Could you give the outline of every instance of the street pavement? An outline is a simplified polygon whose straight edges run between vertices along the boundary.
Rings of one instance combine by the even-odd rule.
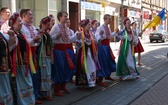
[[[135,80],[125,81],[121,82],[117,81],[118,77],[115,76],[115,73],[112,74],[111,77],[116,79],[116,81],[114,82],[104,80],[108,85],[108,87],[103,87],[97,86],[94,88],[89,88],[83,91],[81,90],[72,83],[68,83],[67,87],[70,91],[71,93],[63,97],[53,96],[54,100],[52,101],[43,101],[43,105],[96,105],[168,105],[168,101],[166,100],[168,97],[168,74],[168,60],[166,56],[166,55],[168,51],[168,43],[151,43],[146,39],[142,39],[141,41],[143,44],[145,51],[142,55],[142,59],[141,60],[143,64],[143,66],[139,67],[138,65],[137,68],[141,74],[139,79]],[[115,56],[116,54],[116,63],[117,61],[117,55],[119,44],[118,42],[113,42],[112,41],[111,46],[113,50]]]

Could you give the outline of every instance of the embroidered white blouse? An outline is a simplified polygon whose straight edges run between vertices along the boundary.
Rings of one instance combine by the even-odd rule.
[[[53,44],[68,44],[74,42],[77,38],[75,34],[74,35],[74,31],[65,27],[60,24],[55,24],[52,28],[50,32],[51,38],[52,36]],[[58,38],[59,37],[57,37],[60,32],[62,35],[62,36]],[[61,26],[61,30],[60,28]],[[71,34],[72,32],[72,36]]]
[[[102,25],[98,27],[96,32],[95,35],[97,42],[98,42],[105,39],[109,39],[115,36],[117,36],[117,33],[115,32],[111,33],[111,29],[108,27],[110,34],[109,38],[106,33],[106,31],[104,27],[104,25]],[[103,35],[100,35],[100,32],[101,30],[105,32],[104,33]]]
[[[32,28],[32,32],[31,33],[25,24],[22,24],[22,28],[21,29],[22,33],[26,36],[28,41],[30,44],[30,46],[37,46],[38,44],[34,42],[33,38],[35,37],[31,34],[34,33],[35,36],[38,35],[38,32],[35,27],[31,25],[31,26],[28,27]]]

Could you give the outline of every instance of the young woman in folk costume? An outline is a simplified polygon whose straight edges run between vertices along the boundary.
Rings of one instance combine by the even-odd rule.
[[[1,82],[0,87],[0,105],[12,105],[14,104],[13,99],[12,92],[9,75],[11,67],[10,52],[16,45],[16,39],[14,35],[14,32],[10,31],[10,32],[8,31],[6,35],[2,34],[0,29],[0,78]],[[10,42],[11,46],[9,44]]]
[[[110,24],[111,20],[111,16],[109,14],[105,14],[104,17],[104,24],[98,27],[97,31],[96,32],[96,38],[99,43],[98,44],[98,57],[100,64],[101,69],[99,70],[98,70],[97,74],[98,78],[97,82],[99,86],[106,86],[108,85],[102,82],[102,81],[105,76],[105,79],[113,81],[115,80],[110,77],[111,73],[116,71],[116,66],[115,57],[113,53],[111,48],[110,47],[110,41],[111,37],[117,36],[118,32],[118,31],[111,33],[111,31],[108,25]]]
[[[67,77],[71,77],[72,77],[73,73],[73,70],[75,67],[69,54],[69,48],[68,50],[69,40],[71,39],[75,39],[72,37],[76,37],[76,35],[71,37],[69,31],[67,27],[65,27],[65,22],[66,24],[68,17],[67,19],[68,13],[66,12],[59,12],[57,15],[57,17],[60,23],[59,24],[55,24],[52,28],[50,32],[51,38],[52,36],[54,46],[53,49],[54,61],[52,67],[52,69],[51,78],[53,82],[54,90],[55,95],[60,96],[64,96],[64,94],[60,91],[63,91],[67,93],[69,93],[69,92],[66,88],[66,83],[72,80]]]
[[[93,38],[96,39],[95,33],[96,33],[98,25],[98,21],[96,20],[92,20],[91,23],[92,27],[91,25],[91,30]]]
[[[98,43],[96,39],[96,33],[98,26],[98,21],[96,20],[92,20],[91,23],[91,30],[92,36],[94,40],[96,49],[96,57],[95,58],[96,62],[96,66],[98,70],[101,69],[100,64],[98,58]]]
[[[38,47],[38,59],[39,65],[41,72],[41,87],[40,89],[41,93],[41,97],[42,97],[46,100],[54,100],[50,97],[52,97],[51,86],[51,61],[52,43],[52,39],[48,32],[46,31],[48,31],[50,27],[50,23],[51,17],[47,16],[48,17],[44,17],[40,22],[40,30],[41,28],[44,32],[43,36],[42,34],[42,39],[40,45]]]
[[[21,18],[20,18],[18,13],[13,13],[9,20],[9,26],[11,26],[11,31],[12,29],[17,37],[18,42],[17,46],[13,49],[11,53],[12,63],[12,76],[15,81],[16,84],[15,87],[11,87],[16,89],[15,91],[16,103],[14,104],[19,105],[34,105],[35,103],[35,99],[33,89],[33,85],[32,81],[31,74],[30,72],[34,73],[32,74],[36,73],[32,58],[32,55],[30,46],[25,35],[20,31],[22,26]]]
[[[135,36],[131,28],[131,22],[129,18],[125,18],[123,24],[124,22],[125,27],[120,33],[121,44],[120,49],[118,60],[117,67],[116,75],[119,76],[121,81],[123,80],[130,79],[134,79],[138,78],[139,73],[136,67],[136,62],[134,52],[134,47],[138,44],[138,40],[137,36]]]
[[[85,20],[81,20],[80,25],[82,32],[82,41],[81,39],[82,43],[81,46],[78,52],[77,60],[76,71],[76,84],[77,86],[81,86],[83,89],[85,86],[90,87],[95,87],[96,83],[96,61],[95,63],[96,50],[93,37],[92,36],[90,31],[91,25],[90,20],[88,19],[83,19]]]
[[[50,21],[50,27],[48,31],[49,33],[51,29],[55,24],[55,19],[53,15],[51,14],[48,16],[51,18]]]
[[[143,46],[142,45],[139,39],[139,37],[138,39],[138,43],[134,48],[134,52],[137,53],[138,53],[137,60],[138,58],[138,65],[141,66],[142,66],[141,61],[141,53],[144,52]],[[138,37],[138,33],[137,34],[136,24],[137,26],[136,22],[134,22],[130,25],[132,25],[132,29],[134,33],[134,35],[136,35]]]

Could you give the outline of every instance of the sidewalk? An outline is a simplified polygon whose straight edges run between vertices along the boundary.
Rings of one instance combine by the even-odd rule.
[[[168,75],[167,75],[164,77],[157,83],[143,94],[136,100],[130,105],[168,105]]]
[[[142,61],[144,65],[144,66],[138,68],[141,74],[139,80],[131,81],[118,82],[118,81],[113,82],[107,81],[103,81],[109,84],[109,86],[105,88],[103,87],[97,86],[94,88],[90,89],[90,88],[84,91],[78,90],[80,89],[74,85],[76,84],[68,83],[67,88],[70,90],[71,94],[67,94],[63,97],[53,96],[54,100],[52,101],[43,101],[43,105],[94,105],[143,105],[166,105],[164,104],[149,104],[152,102],[152,99],[148,91],[152,90],[156,85],[159,84],[157,90],[153,90],[155,93],[153,96],[158,96],[155,98],[158,98],[159,94],[163,94],[160,92],[161,93],[156,93],[156,92],[162,90],[160,91],[165,92],[164,96],[160,97],[160,99],[164,99],[164,97],[168,98],[168,96],[165,95],[168,91],[168,86],[165,86],[167,82],[166,79],[168,78],[167,73],[168,75],[168,61],[166,57],[164,56],[164,52],[168,49],[167,48],[162,47],[153,51],[143,53],[142,56]],[[111,42],[111,44],[115,57],[118,51],[115,49],[119,47],[119,42],[115,43],[116,42]],[[145,102],[141,104],[137,104],[141,101],[142,103],[144,98],[140,98],[144,96],[144,95],[149,98],[145,100],[151,100],[150,102]],[[166,78],[162,84],[161,86],[158,81],[162,80],[163,76],[164,77]],[[113,72],[112,77],[117,79],[117,78]],[[148,97],[143,93],[149,94]],[[143,40],[142,43],[144,43]],[[164,88],[166,89],[161,89]]]

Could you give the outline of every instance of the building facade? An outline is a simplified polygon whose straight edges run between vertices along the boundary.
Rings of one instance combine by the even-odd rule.
[[[167,5],[165,4],[168,4],[167,0],[0,0],[0,7],[4,6],[8,6],[12,12],[16,12],[15,11],[19,12],[23,8],[29,8],[32,10],[35,19],[34,24],[37,28],[39,25],[39,23],[42,18],[52,13],[55,17],[56,23],[58,23],[56,16],[59,11],[65,11],[69,13],[69,17],[72,23],[71,27],[74,31],[78,30],[79,25],[78,24],[81,19],[89,18],[98,20],[102,25],[103,23],[103,18],[104,14],[110,14],[112,17],[112,21],[110,25],[110,27],[113,32],[115,28],[117,28],[122,29],[123,27],[122,20],[123,22],[124,17],[128,17],[133,21],[137,21],[139,30],[142,30],[145,24],[146,24],[154,18],[159,12],[162,8],[166,8],[167,10]],[[163,21],[162,20],[161,25],[163,25],[164,29],[167,29],[167,19]],[[157,27],[152,28],[157,30]]]
[[[34,24],[37,28],[38,28],[40,20],[44,17],[52,13],[55,18],[57,24],[58,22],[57,17],[57,13],[60,11],[66,11],[69,15],[69,17],[73,24],[72,23],[71,27],[73,30],[77,30],[78,28],[78,24],[80,17],[80,10],[79,12],[80,4],[79,6],[80,2],[79,0],[1,0],[0,3],[0,7],[4,6],[8,6],[12,13],[15,12],[21,12],[19,11],[23,8],[28,8],[32,10],[35,19]]]
[[[142,0],[142,23],[143,23],[142,27],[143,27],[148,23],[157,15],[158,15],[158,14],[164,7],[167,11],[167,7],[166,3],[167,5],[167,0]],[[161,24],[157,26],[152,28],[153,29],[148,30],[150,29],[146,30],[149,31],[158,30],[161,25],[165,31],[166,29],[167,31],[167,19],[165,18],[165,20],[164,20],[159,23]],[[165,17],[166,17],[167,12],[166,11]]]

